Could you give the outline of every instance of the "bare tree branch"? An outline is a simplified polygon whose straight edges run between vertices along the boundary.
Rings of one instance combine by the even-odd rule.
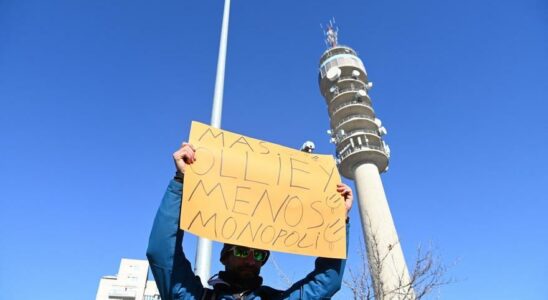
[[[360,242],[359,255],[362,263],[358,270],[354,270],[351,266],[347,266],[348,270],[349,278],[343,279],[343,285],[350,289],[353,295],[354,299],[361,299],[370,300],[374,299],[374,294],[370,277],[369,272],[363,270],[369,270],[363,238]]]
[[[417,249],[416,257],[410,273],[408,282],[404,281],[406,271],[403,269],[399,279],[399,285],[387,290],[382,280],[377,277],[380,272],[387,262],[390,252],[395,245],[391,245],[387,254],[381,257],[378,242],[374,235],[369,239],[367,247],[373,253],[371,262],[368,262],[365,250],[366,248],[362,240],[358,253],[362,262],[361,266],[359,270],[355,270],[348,266],[348,271],[346,278],[343,282],[345,287],[351,291],[354,299],[367,300],[390,300],[394,299],[403,300],[417,300],[424,299],[441,286],[449,284],[455,281],[446,278],[448,267],[442,263],[431,246],[425,250],[419,245]],[[376,299],[373,290],[378,289],[379,294]]]

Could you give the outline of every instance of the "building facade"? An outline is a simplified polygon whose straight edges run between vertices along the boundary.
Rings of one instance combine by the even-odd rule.
[[[113,275],[103,276],[100,281],[96,296],[96,300],[157,300],[161,299],[159,292],[155,283],[153,280],[148,280],[148,276],[149,264],[147,260],[139,260],[122,258],[117,275]]]

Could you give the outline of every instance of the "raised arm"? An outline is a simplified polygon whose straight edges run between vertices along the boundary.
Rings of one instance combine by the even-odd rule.
[[[318,257],[315,262],[315,266],[314,270],[301,280],[292,285],[284,294],[282,298],[289,299],[329,299],[341,288],[346,260],[344,259],[337,259]],[[337,185],[337,191],[344,197],[347,215],[352,206],[353,200],[352,190],[346,185],[341,183]],[[346,233],[346,247],[348,251],[349,231],[348,216],[347,218]]]
[[[179,225],[184,169],[187,163],[191,163],[195,161],[194,150],[189,144],[183,144],[180,149],[173,154],[174,160],[178,171],[176,178],[171,181],[165,193],[155,218],[149,241],[147,252],[147,257],[150,263],[152,271],[162,299],[200,299],[204,290],[199,278],[194,275],[190,263],[184,254],[182,247],[183,231],[179,230]]]

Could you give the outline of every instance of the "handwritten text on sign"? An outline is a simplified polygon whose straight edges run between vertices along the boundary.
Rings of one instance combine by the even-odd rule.
[[[186,169],[180,228],[184,230],[209,239],[263,249],[317,256],[340,258],[346,258],[345,206],[343,199],[336,190],[336,184],[341,182],[334,160],[330,155],[319,155],[307,153],[211,127],[197,122],[192,122],[190,141],[196,148],[196,162]]]

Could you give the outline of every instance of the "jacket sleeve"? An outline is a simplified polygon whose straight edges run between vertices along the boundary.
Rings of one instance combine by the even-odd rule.
[[[283,299],[329,299],[341,288],[346,260],[347,259],[338,259],[318,257],[315,262],[315,266],[314,270],[301,280],[292,285],[290,288],[283,293]],[[349,230],[349,223],[346,226],[346,238],[347,250],[348,252]]]
[[[147,257],[150,263],[151,269],[162,299],[168,300],[175,299],[200,299],[204,290],[199,277],[194,275],[191,266],[182,249],[183,231],[179,229],[180,212],[182,193],[182,184],[172,179],[165,193],[155,218],[149,240],[147,252]]]

